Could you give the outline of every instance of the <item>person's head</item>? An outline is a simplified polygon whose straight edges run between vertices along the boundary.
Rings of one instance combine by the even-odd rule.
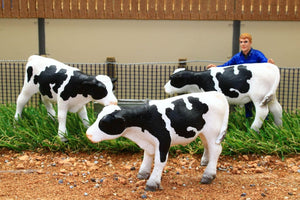
[[[250,51],[252,43],[252,38],[251,34],[247,33],[242,33],[239,38],[240,45],[241,51],[245,54],[246,54]]]

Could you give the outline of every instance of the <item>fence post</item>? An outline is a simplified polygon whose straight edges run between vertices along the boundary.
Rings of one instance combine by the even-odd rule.
[[[179,65],[179,67],[185,68],[187,64],[186,60],[187,62],[187,58],[180,58],[178,59]]]
[[[38,33],[39,49],[39,55],[46,55],[45,40],[45,19],[43,18],[38,18]]]
[[[107,57],[106,60],[107,65],[107,69],[105,70],[107,70],[107,74],[110,78],[114,78],[115,76],[115,65],[116,61],[115,57]]]

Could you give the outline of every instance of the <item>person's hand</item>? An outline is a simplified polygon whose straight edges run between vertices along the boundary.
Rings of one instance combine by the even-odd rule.
[[[216,67],[216,65],[212,64],[210,64],[205,67],[208,69],[212,67]]]
[[[268,59],[268,63],[275,64],[274,60],[272,59]]]

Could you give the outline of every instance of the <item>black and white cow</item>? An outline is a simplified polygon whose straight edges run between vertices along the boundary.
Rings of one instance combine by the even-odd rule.
[[[275,123],[280,126],[282,125],[282,108],[276,97],[276,90],[279,84],[280,78],[280,73],[277,66],[269,63],[257,63],[255,64],[247,64],[224,67],[215,67],[205,71],[197,72],[190,71],[183,68],[176,69],[170,77],[170,79],[164,86],[166,93],[170,94],[179,93],[194,92],[217,91],[222,92],[227,98],[229,104],[238,104],[242,105],[252,101],[255,106],[256,113],[254,121],[251,126],[251,128],[258,132],[262,125],[264,120],[268,114],[269,110],[273,114]]]
[[[222,93],[214,92],[187,94],[162,100],[153,100],[148,102],[150,104],[127,108],[121,108],[116,105],[106,106],[98,115],[97,119],[94,124],[89,127],[86,133],[87,137],[94,143],[104,140],[111,140],[123,136],[137,143],[144,151],[144,157],[138,174],[138,178],[143,179],[150,177],[146,184],[146,190],[154,191],[160,187],[162,171],[166,164],[170,147],[177,144],[185,145],[194,141],[199,135],[204,145],[204,153],[201,160],[201,165],[207,165],[201,181],[203,183],[211,183],[216,176],[216,168],[218,159],[222,149],[221,143],[225,136],[227,128],[229,111],[229,106],[225,96]],[[153,159],[154,157],[154,166],[153,171],[150,176]]]
[[[17,120],[21,115],[23,108],[28,101],[34,94],[39,92],[48,112],[51,117],[55,116],[55,110],[53,109],[52,102],[56,102],[57,104],[59,128],[58,129],[58,134],[62,142],[67,140],[64,135],[66,134],[66,122],[67,112],[78,112],[79,115],[86,127],[89,125],[85,104],[93,100],[104,105],[117,104],[117,99],[113,93],[113,84],[111,79],[107,75],[90,76],[83,73],[78,69],[66,65],[56,60],[35,55],[29,57],[26,68],[24,83],[22,90],[17,99],[15,118]]]

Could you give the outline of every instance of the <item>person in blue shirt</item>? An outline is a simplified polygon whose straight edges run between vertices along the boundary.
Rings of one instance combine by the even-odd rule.
[[[225,63],[221,65],[215,66],[217,65],[211,64],[207,65],[206,68],[208,69],[212,67],[222,67],[239,64],[254,63],[264,63],[268,62],[274,64],[274,63],[273,59],[267,59],[264,54],[260,51],[252,48],[252,38],[251,34],[247,33],[240,34],[239,41],[241,51],[233,56],[230,60]],[[245,111],[246,117],[251,117],[252,115],[252,110],[253,104],[254,103],[250,102],[246,104],[245,105]]]

